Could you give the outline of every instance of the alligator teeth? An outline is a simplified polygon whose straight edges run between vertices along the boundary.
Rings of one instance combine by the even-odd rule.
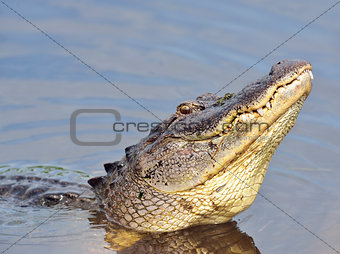
[[[247,121],[247,116],[244,114],[243,113],[240,117],[241,122],[243,122]]]
[[[256,110],[258,111],[257,112],[262,116],[263,116],[263,110],[264,109],[260,108]]]
[[[266,105],[267,109],[270,109],[271,107],[270,102],[267,102]]]
[[[299,81],[301,80],[301,77],[299,76],[295,79]]]
[[[314,78],[311,70],[308,70],[308,74],[309,73],[311,79],[313,80]]]

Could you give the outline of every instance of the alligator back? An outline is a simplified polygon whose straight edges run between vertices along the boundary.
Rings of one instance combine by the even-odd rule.
[[[0,175],[0,197],[2,201],[7,200],[16,203],[21,206],[65,206],[84,209],[90,209],[96,206],[94,195],[90,188],[86,185],[64,181],[54,178],[43,178],[39,176],[5,175]]]

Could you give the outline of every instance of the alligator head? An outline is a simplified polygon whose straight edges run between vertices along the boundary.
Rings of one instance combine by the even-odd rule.
[[[269,74],[247,86],[235,95],[228,94],[223,98],[210,93],[203,94],[195,100],[183,102],[177,108],[176,112],[151,131],[149,135],[137,144],[126,148],[126,155],[121,161],[105,165],[107,176],[89,180],[90,185],[92,185],[102,206],[113,219],[122,225],[140,230],[153,231],[171,231],[197,224],[220,223],[230,220],[233,216],[249,207],[256,197],[271,158],[280,142],[293,126],[304,102],[311,90],[311,66],[308,62],[300,60],[289,61],[285,60],[273,66]]]

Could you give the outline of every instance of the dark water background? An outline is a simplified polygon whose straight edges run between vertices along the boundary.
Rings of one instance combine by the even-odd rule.
[[[164,120],[181,101],[194,98],[205,92],[216,92],[230,81],[332,5],[335,1],[291,1],[275,2],[263,0],[251,1],[104,1],[22,1],[12,0],[8,4],[98,71],[155,115]],[[312,62],[314,78],[312,93],[306,102],[294,128],[281,144],[273,158],[260,192],[276,204],[280,210],[259,196],[249,209],[235,218],[239,228],[253,238],[261,253],[337,253],[286,215],[280,209],[286,212],[334,248],[340,251],[340,199],[339,194],[340,166],[340,85],[340,6],[336,6],[218,94],[238,91],[249,82],[268,73],[271,65],[283,59],[301,58]],[[146,135],[133,129],[123,134],[121,142],[114,146],[78,146],[71,142],[69,128],[70,115],[77,109],[114,109],[119,111],[123,121],[158,121],[155,117],[81,63],[0,3],[0,164],[21,169],[34,165],[54,165],[85,172],[92,176],[103,174],[103,163],[120,159],[126,146],[133,144]],[[87,211],[65,211],[53,217],[5,253],[110,253],[103,229],[89,227]],[[0,202],[0,251],[4,250],[12,243],[52,214],[51,210],[11,207]],[[92,141],[113,140],[112,115],[84,114],[78,118],[78,139]]]

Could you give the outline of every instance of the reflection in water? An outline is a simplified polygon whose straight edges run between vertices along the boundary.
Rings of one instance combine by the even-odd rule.
[[[112,222],[108,221],[104,213],[96,211],[91,211],[92,215],[89,219],[91,225],[95,228],[104,228],[106,232],[105,241],[109,244],[109,248],[116,251],[121,254],[136,253],[141,254],[148,253],[221,253],[225,254],[232,253],[260,253],[254,243],[253,239],[245,233],[240,231],[235,221],[228,222],[223,224],[215,225],[208,225],[198,226],[178,231],[154,234],[148,233],[141,233],[124,228]]]

